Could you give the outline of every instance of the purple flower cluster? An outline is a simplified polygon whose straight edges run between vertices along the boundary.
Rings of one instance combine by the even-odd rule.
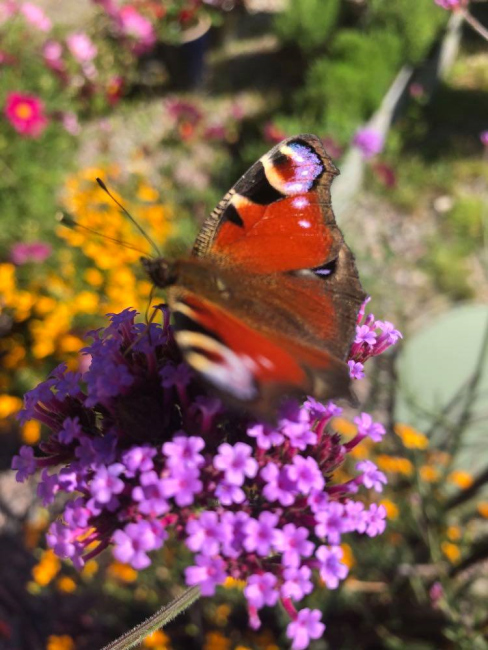
[[[77,568],[109,546],[115,558],[139,570],[148,567],[153,560],[151,553],[161,548],[168,538],[184,544],[194,557],[185,571],[186,584],[199,586],[203,595],[209,596],[229,577],[246,581],[245,591],[252,627],[260,626],[259,609],[281,601],[292,620],[287,629],[294,650],[306,649],[310,640],[320,637],[325,629],[318,610],[296,610],[294,604],[312,592],[318,577],[332,590],[347,576],[348,569],[342,560],[341,540],[347,532],[377,536],[384,531],[386,510],[373,502],[368,506],[352,498],[361,489],[381,491],[386,478],[369,459],[357,464],[357,475],[345,483],[334,482],[334,470],[342,464],[348,452],[366,436],[378,442],[386,431],[365,412],[356,418],[357,437],[344,445],[331,422],[342,410],[333,403],[322,405],[310,397],[303,405],[291,400],[284,405],[275,426],[231,415],[217,399],[206,394],[183,361],[175,344],[166,309],[162,308],[162,325],[135,323],[136,312],[130,309],[111,315],[108,328],[89,333],[94,341],[82,351],[92,359],[84,375],[58,367],[47,380],[26,395],[21,420],[36,419],[51,429],[50,437],[40,445],[40,454],[35,456],[32,447],[23,447],[12,463],[21,482],[41,468],[38,494],[45,506],[51,504],[58,493],[68,495],[62,516],[49,527],[47,542],[59,557],[71,559]],[[366,359],[385,350],[401,336],[390,324],[365,317],[362,308],[351,353],[351,376],[360,376]]]

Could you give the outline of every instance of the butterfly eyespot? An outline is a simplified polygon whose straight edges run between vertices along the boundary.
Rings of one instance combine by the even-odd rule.
[[[337,258],[325,264],[315,268],[311,270],[315,275],[322,278],[329,277],[334,274],[337,268]]]

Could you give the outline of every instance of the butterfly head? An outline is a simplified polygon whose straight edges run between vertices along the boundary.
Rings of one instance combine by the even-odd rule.
[[[162,258],[153,259],[142,257],[141,262],[145,270],[152,281],[157,287],[164,288],[172,285],[176,283],[178,276],[175,263]]]

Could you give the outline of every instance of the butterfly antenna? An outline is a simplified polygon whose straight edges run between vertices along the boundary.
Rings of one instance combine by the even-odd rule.
[[[162,257],[160,250],[156,244],[144,230],[132,215],[128,211],[114,196],[109,190],[101,179],[97,176],[96,180],[98,184],[101,188],[114,202],[122,211],[155,250],[158,257]]]
[[[74,230],[77,229],[83,230],[102,238],[142,254],[146,256],[146,252],[126,242],[99,232],[89,227],[83,225],[78,222],[70,215],[64,212],[60,212],[55,215],[60,224],[65,226]]]

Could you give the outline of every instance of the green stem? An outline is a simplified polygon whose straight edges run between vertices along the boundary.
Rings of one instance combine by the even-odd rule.
[[[134,628],[103,648],[101,650],[127,650],[135,646],[142,641],[145,637],[167,624],[190,606],[202,595],[199,587],[191,587],[173,601],[168,605],[164,606],[153,615]]]

